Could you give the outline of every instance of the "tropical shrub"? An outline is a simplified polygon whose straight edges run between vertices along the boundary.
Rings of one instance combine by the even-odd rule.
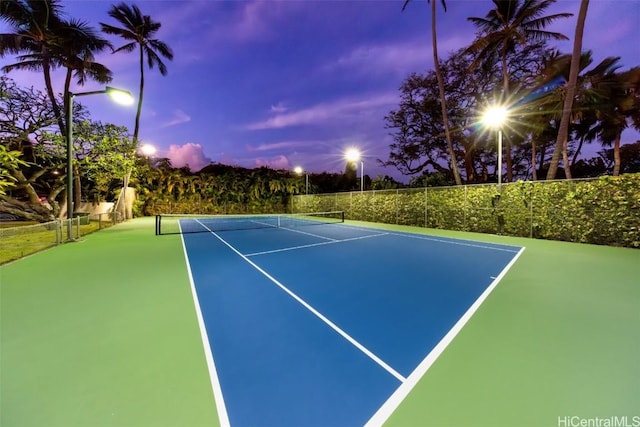
[[[500,192],[495,184],[446,187],[435,187],[327,194],[293,197],[292,206],[293,212],[310,212],[343,210],[347,219],[496,234],[586,243],[640,248],[640,174],[625,174],[617,177],[605,176],[592,180],[519,182],[504,184]]]

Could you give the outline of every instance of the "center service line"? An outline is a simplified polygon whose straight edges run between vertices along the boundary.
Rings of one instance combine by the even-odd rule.
[[[403,382],[407,379],[401,375],[385,362],[349,335],[343,330],[301,298],[249,259],[203,223],[198,220],[196,220],[214,236],[228,247],[249,264],[270,280],[320,319],[349,342],[374,361],[401,382]]]
[[[243,256],[250,257],[261,255],[275,253],[307,248],[340,243],[380,236],[386,235],[389,233],[382,233],[380,234],[370,235],[351,238],[344,239],[340,240],[331,239],[331,241],[327,241],[316,243],[284,248],[277,249],[246,254]],[[303,234],[309,234],[308,232]],[[322,237],[320,236],[314,236],[317,237]]]

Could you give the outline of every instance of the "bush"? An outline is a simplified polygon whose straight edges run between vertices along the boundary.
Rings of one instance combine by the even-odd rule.
[[[343,210],[347,219],[486,233],[498,233],[506,235],[640,248],[640,174],[626,174],[618,177],[601,177],[593,180],[520,182],[504,184],[500,193],[494,184],[395,190],[342,193],[293,197],[293,212],[311,212]]]

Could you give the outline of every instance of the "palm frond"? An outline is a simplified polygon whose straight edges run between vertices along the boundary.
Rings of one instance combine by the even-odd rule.
[[[114,50],[113,49],[113,53],[122,52],[129,53],[135,50],[138,45],[137,42],[133,42],[126,44]]]
[[[159,40],[155,39],[156,40],[150,40],[149,45],[152,49],[156,51],[162,56],[170,60],[174,59],[173,58],[173,52],[171,48],[165,43]]]

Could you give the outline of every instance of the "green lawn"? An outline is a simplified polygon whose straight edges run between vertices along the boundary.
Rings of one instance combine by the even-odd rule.
[[[216,426],[218,421],[179,235],[154,237],[153,218],[139,218],[87,236],[79,242],[62,245],[0,267],[0,426]],[[518,245],[527,248],[512,269],[386,423],[388,426],[559,426],[559,416],[587,417],[640,416],[640,250],[412,228],[416,232]],[[406,230],[410,228],[382,226]]]

